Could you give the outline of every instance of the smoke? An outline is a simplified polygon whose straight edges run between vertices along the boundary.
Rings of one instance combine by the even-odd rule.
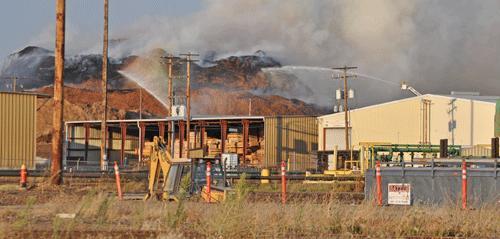
[[[285,65],[334,66],[353,65],[358,66],[360,72],[396,83],[405,80],[423,93],[435,93],[446,94],[453,90],[479,91],[483,94],[499,95],[500,87],[498,76],[500,72],[500,14],[497,14],[500,4],[498,0],[469,1],[465,0],[445,0],[437,1],[427,0],[411,1],[389,0],[311,0],[307,1],[299,0],[206,0],[201,11],[182,17],[148,16],[129,26],[111,29],[111,38],[120,40],[111,44],[110,54],[116,58],[132,54],[141,55],[155,48],[161,48],[177,53],[192,51],[208,55],[212,58],[230,55],[249,54],[261,49]],[[359,88],[364,88],[363,97],[369,96],[376,101],[402,97],[396,86],[382,85],[378,82],[365,79],[353,84]],[[83,33],[74,35],[68,43],[86,52],[100,52],[99,40],[92,45],[88,45],[88,38]],[[294,75],[299,86],[307,86],[312,77],[321,77],[325,81],[331,78],[331,73],[311,74],[288,72]],[[87,41],[79,44],[79,39]],[[304,94],[312,94],[306,89]]]

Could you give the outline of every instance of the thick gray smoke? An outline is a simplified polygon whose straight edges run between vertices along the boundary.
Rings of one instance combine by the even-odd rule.
[[[471,1],[467,0],[426,0],[412,1],[390,0],[251,0],[206,0],[204,9],[191,15],[183,17],[149,16],[134,24],[120,29],[111,29],[111,36],[115,39],[125,39],[114,44],[110,52],[115,57],[132,54],[142,54],[154,48],[162,48],[177,52],[195,51],[203,54],[217,52],[218,58],[228,55],[249,54],[262,49],[285,65],[333,66],[356,65],[361,72],[396,83],[405,80],[424,93],[435,93],[446,94],[453,90],[466,91],[479,91],[483,94],[500,95],[499,77],[500,73],[500,0]],[[362,94],[371,95],[378,101],[389,97],[402,97],[395,84],[386,85],[365,79],[366,84],[355,83],[357,87],[368,89],[378,87],[377,91],[365,90]],[[323,72],[318,76],[298,75],[304,86],[308,84],[308,77],[331,77]],[[100,44],[86,46],[81,50],[100,52]],[[74,43],[75,47],[86,44]]]

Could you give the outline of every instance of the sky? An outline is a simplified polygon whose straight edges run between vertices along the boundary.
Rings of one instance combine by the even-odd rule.
[[[55,0],[0,0],[0,29],[2,37],[0,41],[0,59],[4,58],[8,55],[23,48],[30,43],[37,42],[37,38],[49,28],[53,28],[55,21]],[[202,6],[202,1],[198,0],[110,0],[110,32],[115,28],[125,28],[129,25],[145,17],[169,15],[173,17],[177,16],[188,15],[199,10]],[[98,40],[102,35],[103,13],[103,0],[66,0],[66,27],[68,31],[86,32]],[[70,46],[72,42],[67,42]]]
[[[110,0],[110,39],[119,40],[110,42],[109,53],[111,58],[117,59],[132,55],[144,56],[160,48],[175,55],[189,51],[199,53],[202,60],[214,60],[230,56],[249,55],[261,50],[286,66],[301,66],[328,67],[348,65],[358,66],[357,73],[372,77],[359,77],[358,95],[368,94],[380,97],[389,97],[388,90],[392,90],[394,95],[400,95],[399,83],[405,81],[424,93],[448,94],[452,91],[477,91],[484,95],[498,95],[500,91],[500,29],[499,0],[329,0]],[[53,50],[54,46],[55,0],[0,0],[0,29],[2,33],[0,43],[0,62],[6,55],[29,45],[38,46]],[[103,0],[67,0],[66,57],[102,53]],[[296,88],[312,85],[320,90],[332,85],[331,72],[320,69],[287,68],[285,73],[296,75],[300,82]],[[315,96],[320,91],[312,89],[305,92],[294,92],[290,97],[298,95]],[[285,80],[275,80],[287,92],[291,82],[287,76]],[[311,84],[316,78],[323,81]],[[278,79],[281,75],[276,74],[272,79]],[[334,91],[329,88],[326,95]],[[375,86],[381,90],[374,91]]]

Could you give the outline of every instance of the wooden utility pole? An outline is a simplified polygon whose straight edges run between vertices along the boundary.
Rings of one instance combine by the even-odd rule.
[[[16,92],[16,87],[17,83],[16,80],[17,82],[17,77],[13,77],[12,80],[13,84],[12,82],[12,91],[15,92]]]
[[[65,0],[57,0],[56,5],[56,32],[55,61],[54,84],[53,107],[53,121],[51,159],[51,184],[58,185],[62,183],[62,174],[63,134],[63,91],[64,83],[63,76],[64,66],[65,20]]]
[[[349,121],[348,94],[348,78],[353,76],[348,76],[347,74],[348,70],[358,69],[356,68],[358,67],[350,66],[346,66],[342,67],[334,68],[331,69],[337,70],[341,70],[343,71],[342,80],[343,78],[344,88],[344,104],[345,132],[345,137],[346,151],[350,151],[349,131]]]
[[[248,115],[251,116],[252,114],[252,98],[249,98],[248,109]]]
[[[103,100],[102,104],[103,112],[101,126],[101,159],[100,163],[101,167],[101,170],[107,170],[107,154],[106,150],[107,134],[107,85],[108,48],[108,0],[104,0],[104,31],[102,63],[102,86]]]
[[[168,75],[168,117],[170,117],[172,113],[173,103],[173,77],[172,73],[173,63],[173,55],[169,53],[167,57]]]
[[[190,126],[191,118],[190,109],[191,111],[190,98],[191,86],[190,82],[191,74],[191,62],[197,61],[192,59],[193,56],[199,56],[199,54],[194,54],[190,52],[186,54],[181,54],[182,56],[186,56],[186,120],[187,144],[186,157],[190,159]]]
[[[143,102],[142,104],[143,99],[142,88],[143,87],[139,86],[139,119],[142,119],[143,110],[142,108]]]
[[[168,74],[168,102],[167,117],[171,117],[172,115],[173,101],[173,79],[172,75],[173,61],[173,56],[172,54],[168,54],[167,58]],[[173,143],[173,135],[169,134],[167,138],[167,145],[172,148],[173,148],[172,141]],[[173,121],[169,121],[168,124],[168,132],[173,132],[173,129],[174,125]]]
[[[167,92],[168,90],[167,105],[167,117],[172,117],[172,111],[174,103],[173,88],[173,59],[174,59],[173,55],[169,53],[167,56],[162,57],[162,58],[167,59],[167,83],[168,87]],[[171,155],[175,155],[174,154],[173,148],[174,150],[175,125],[174,123],[171,119],[168,123],[168,130],[167,130],[169,133],[167,137],[167,144],[170,148]]]

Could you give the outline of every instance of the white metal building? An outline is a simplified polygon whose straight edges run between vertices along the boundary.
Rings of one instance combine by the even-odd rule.
[[[350,118],[349,128],[351,145],[355,146],[361,143],[415,144],[422,143],[439,144],[439,139],[449,139],[449,144],[464,145],[470,145],[489,144],[491,139],[494,135],[495,101],[498,97],[452,95],[447,96],[427,94],[420,96],[398,100],[351,110],[349,114]],[[339,149],[345,149],[345,142],[344,111],[318,117],[318,137],[319,150],[333,150],[336,144]]]

